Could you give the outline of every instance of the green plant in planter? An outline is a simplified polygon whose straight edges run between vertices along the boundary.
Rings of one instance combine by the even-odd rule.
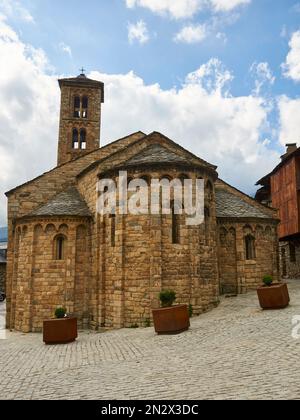
[[[273,280],[272,276],[268,275],[266,276],[264,276],[263,280],[263,284],[268,287],[269,287],[273,284]]]
[[[193,307],[190,303],[189,308],[189,317],[192,318],[193,316],[193,311],[194,313]]]
[[[57,308],[55,311],[55,317],[58,319],[62,319],[66,317],[67,310],[65,308],[59,307],[61,308]]]
[[[175,301],[176,299],[176,293],[172,290],[165,290],[160,293],[159,298],[161,302],[162,307],[171,307]]]

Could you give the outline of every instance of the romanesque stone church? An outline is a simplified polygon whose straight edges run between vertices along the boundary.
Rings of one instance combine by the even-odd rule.
[[[8,192],[8,217],[7,294],[7,327],[25,332],[41,330],[43,320],[53,316],[54,310],[60,306],[66,307],[69,313],[78,316],[79,327],[97,329],[101,327],[116,328],[148,325],[151,320],[151,309],[159,305],[158,294],[163,289],[175,289],[178,303],[192,304],[196,316],[218,305],[220,294],[245,292],[261,283],[262,277],[268,273],[278,280],[278,265],[277,212],[261,204],[219,179],[216,167],[193,154],[158,132],[147,134],[139,131],[100,148],[101,107],[104,102],[104,84],[81,75],[59,80],[61,92],[61,108],[57,166],[48,172]],[[203,179],[205,183],[205,223],[198,226],[187,226],[184,215],[100,215],[96,210],[97,194],[96,183],[103,177],[117,178],[120,170],[126,170],[131,179],[142,178],[148,182],[153,178]],[[53,148],[57,144],[53,138]]]

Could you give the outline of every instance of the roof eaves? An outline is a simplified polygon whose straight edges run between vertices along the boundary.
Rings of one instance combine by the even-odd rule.
[[[104,103],[104,83],[100,81],[94,80],[87,78],[73,77],[75,78],[67,78],[59,79],[58,81],[60,88],[64,85],[69,86],[77,86],[75,85],[81,86],[92,87],[96,87],[101,89],[101,102]]]
[[[276,218],[266,217],[267,218],[260,217],[256,217],[252,216],[250,217],[240,216],[242,217],[236,216],[217,216],[217,221],[222,222],[226,221],[229,222],[245,223],[256,222],[259,220],[263,223],[271,223],[278,224],[280,223],[280,219]]]
[[[221,185],[219,187],[217,184],[216,188],[218,189],[218,188],[222,189],[222,183],[229,187],[241,194],[245,196],[252,201],[255,205],[264,209],[265,210],[270,211],[277,212],[277,209],[274,208],[259,202],[249,195],[245,193],[237,188],[229,184],[223,180],[219,178],[218,180],[221,182]]]
[[[184,148],[180,145],[166,136],[158,132],[154,131],[153,132],[139,139],[122,149],[117,151],[106,157],[94,162],[89,166],[82,171],[77,175],[77,178],[79,178],[97,166],[114,156],[124,151],[133,146],[141,141],[154,135],[159,135],[178,148],[187,153],[193,158],[198,160],[200,165],[204,163],[207,168],[212,170],[216,172],[217,166],[213,165],[198,157]],[[124,164],[120,165],[116,167],[124,167]]]

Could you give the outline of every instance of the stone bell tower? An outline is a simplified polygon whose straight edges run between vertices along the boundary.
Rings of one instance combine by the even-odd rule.
[[[101,104],[104,103],[104,83],[90,79],[82,72],[78,77],[72,78],[60,79],[59,84],[61,91],[61,105],[59,131],[58,152],[57,164],[60,165],[82,156],[100,147]]]

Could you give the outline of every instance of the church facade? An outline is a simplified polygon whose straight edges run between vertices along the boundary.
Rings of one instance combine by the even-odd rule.
[[[25,332],[41,332],[43,320],[52,317],[56,307],[64,306],[70,314],[76,315],[81,328],[117,328],[149,325],[152,319],[151,310],[159,306],[158,293],[164,289],[175,289],[178,303],[193,305],[194,314],[198,315],[218,305],[220,294],[244,293],[260,284],[264,275],[272,275],[275,281],[279,280],[278,259],[277,212],[257,202],[220,179],[215,166],[194,155],[158,132],[147,134],[136,132],[100,148],[101,107],[104,101],[104,84],[81,75],[75,78],[59,80],[61,91],[61,109],[57,167],[46,173],[8,192],[7,315],[7,328]],[[186,224],[185,215],[143,214],[99,214],[97,210],[97,181],[108,178],[118,181],[120,171],[127,171],[129,179],[141,178],[150,184],[152,179],[203,179],[205,188],[204,201],[205,223],[195,226]]]

